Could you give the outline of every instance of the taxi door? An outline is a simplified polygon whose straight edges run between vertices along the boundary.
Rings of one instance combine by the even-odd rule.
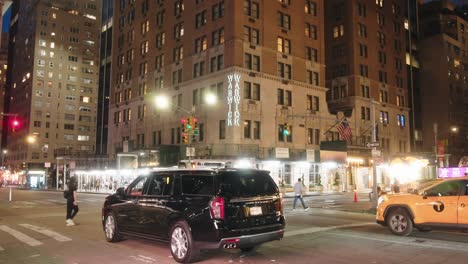
[[[458,225],[461,226],[468,228],[468,180],[465,180],[463,186],[463,190],[458,203]]]
[[[462,188],[463,182],[459,180],[451,180],[447,181],[444,181],[437,185],[425,191],[424,195],[416,205],[415,219],[416,223],[446,224],[450,224],[457,225],[458,219],[458,202]]]

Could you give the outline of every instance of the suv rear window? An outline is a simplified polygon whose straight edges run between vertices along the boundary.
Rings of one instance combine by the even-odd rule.
[[[267,172],[259,171],[233,171],[231,172],[225,172],[220,175],[219,180],[220,188],[222,193],[234,197],[246,197],[263,196],[274,195],[278,193],[278,189],[271,177]]]

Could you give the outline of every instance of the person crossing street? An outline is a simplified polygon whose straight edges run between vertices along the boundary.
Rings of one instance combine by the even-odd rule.
[[[310,207],[306,207],[305,203],[304,203],[302,195],[303,191],[303,185],[301,181],[301,177],[300,179],[299,177],[298,182],[295,183],[294,188],[294,196],[295,194],[293,205],[293,210],[295,210],[297,200],[299,199],[301,202],[304,209],[304,210],[308,210],[309,208]]]
[[[66,224],[68,226],[74,226],[75,224],[73,220],[74,216],[75,217],[79,210],[77,200],[77,182],[76,177],[71,177],[69,183],[68,182],[67,203]]]

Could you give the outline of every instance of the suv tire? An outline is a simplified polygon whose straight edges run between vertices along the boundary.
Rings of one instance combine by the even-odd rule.
[[[408,236],[413,230],[413,224],[412,220],[406,209],[400,208],[398,208],[393,210],[387,215],[386,220],[389,230],[394,234],[400,236]]]
[[[170,250],[173,257],[177,262],[182,263],[189,263],[193,262],[197,260],[200,254],[199,250],[195,249],[194,243],[189,226],[185,221],[177,221],[172,227],[170,233]]]
[[[104,230],[105,235],[108,242],[116,242],[121,241],[123,237],[122,236],[119,230],[116,219],[115,215],[113,212],[109,212],[106,217],[105,219]]]

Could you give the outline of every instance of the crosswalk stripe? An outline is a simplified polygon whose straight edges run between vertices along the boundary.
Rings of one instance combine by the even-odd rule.
[[[0,225],[0,230],[2,230],[8,233],[13,236],[17,239],[31,246],[37,246],[42,244],[41,242],[20,232],[10,228],[9,227],[4,225]]]
[[[50,237],[58,241],[62,242],[71,241],[72,239],[62,235],[49,229],[28,224],[20,224],[18,225],[26,228],[32,230]]]

